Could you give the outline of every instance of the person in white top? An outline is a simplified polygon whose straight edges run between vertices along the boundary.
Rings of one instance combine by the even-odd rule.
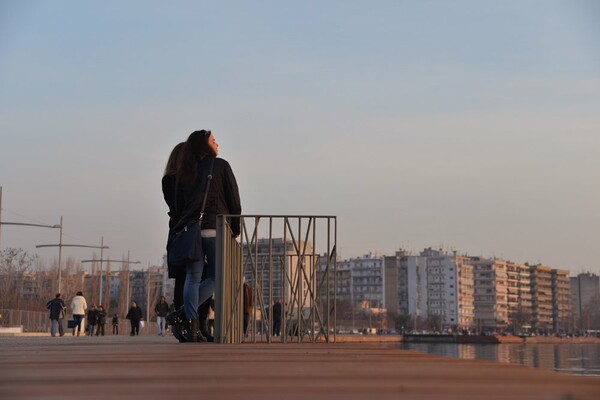
[[[87,304],[85,298],[80,290],[72,300],[71,305],[73,320],[73,337],[77,328],[77,336],[79,336],[81,331],[81,324],[86,312],[87,308]]]

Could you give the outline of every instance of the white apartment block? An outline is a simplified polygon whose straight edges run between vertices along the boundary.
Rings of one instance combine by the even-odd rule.
[[[425,318],[434,315],[439,316],[444,326],[464,328],[472,328],[474,319],[473,288],[473,269],[470,263],[470,258],[429,248],[424,250],[418,255],[411,255],[401,250],[397,252],[395,257],[387,257],[388,264],[395,260],[398,269],[397,274],[397,313]]]

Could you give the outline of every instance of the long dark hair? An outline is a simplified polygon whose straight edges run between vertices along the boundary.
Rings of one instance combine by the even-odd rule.
[[[209,145],[208,142],[212,132],[208,130],[200,130],[191,133],[183,147],[179,172],[182,180],[187,183],[191,183],[196,179],[198,162],[199,162],[208,156],[217,156],[213,150]]]
[[[175,175],[178,171],[180,166],[181,160],[182,151],[186,142],[181,142],[175,146],[171,152],[164,171],[164,176],[171,175]]]

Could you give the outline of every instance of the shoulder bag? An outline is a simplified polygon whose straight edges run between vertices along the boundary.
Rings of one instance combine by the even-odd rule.
[[[203,259],[204,255],[202,248],[202,242],[200,233],[202,220],[209,190],[212,177],[214,158],[212,158],[207,179],[206,189],[204,193],[199,219],[188,223],[184,228],[179,230],[172,234],[167,245],[167,261],[169,265],[177,267],[184,266]],[[178,182],[176,184],[176,194]],[[177,204],[176,198],[174,203]]]

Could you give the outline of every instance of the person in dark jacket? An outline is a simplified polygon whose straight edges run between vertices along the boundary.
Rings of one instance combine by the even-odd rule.
[[[167,162],[162,180],[162,188],[164,199],[169,209],[168,213],[169,217],[169,230],[168,239],[173,234],[172,230],[179,220],[185,206],[182,194],[178,197],[175,192],[178,183],[177,174],[181,161],[182,150],[186,142],[181,142],[173,148]],[[174,336],[180,341],[184,341],[181,331],[181,325],[185,323],[185,314],[183,310],[183,291],[186,274],[186,270],[185,266],[174,266],[168,263],[168,277],[175,280],[173,301],[174,309],[171,313],[165,316],[165,322],[172,326],[171,330]],[[208,312],[212,297],[198,308],[199,320],[203,321],[207,319]],[[201,322],[200,327],[202,335],[210,342],[215,341],[207,328]],[[159,335],[165,331],[160,329],[160,319],[157,315],[157,322],[159,325]],[[202,279],[206,278],[208,268],[204,268]]]
[[[180,166],[178,173],[180,183],[177,187],[177,198],[183,197],[185,205],[178,222],[172,230],[177,231],[191,223],[199,220],[210,168],[212,164],[210,185],[201,225],[202,248],[206,258],[208,272],[202,281],[202,274],[205,267],[204,260],[199,261],[186,265],[186,276],[184,286],[184,308],[185,316],[191,323],[185,335],[185,341],[203,341],[207,339],[201,334],[200,325],[206,330],[206,316],[200,321],[197,309],[199,305],[208,300],[214,291],[215,265],[216,217],[220,214],[241,215],[241,203],[237,183],[230,165],[225,159],[218,158],[218,145],[211,131],[201,130],[191,133],[184,146]],[[240,219],[233,217],[228,222],[235,237],[240,236]]]
[[[142,312],[138,305],[136,301],[132,301],[132,306],[129,310],[126,318],[130,320],[131,328],[130,336],[135,336],[139,335],[139,330],[140,322],[142,319]]]
[[[243,285],[243,326],[244,338],[247,334],[247,329],[250,321],[253,310],[253,299],[252,290],[250,286],[244,280]]]
[[[274,304],[272,308],[273,316],[273,336],[280,336],[281,332],[281,325],[283,313],[282,312],[282,305],[279,299],[278,298],[275,304]]]
[[[93,336],[98,320],[98,311],[95,305],[92,305],[90,310],[88,310],[87,316],[88,324],[87,328],[88,326],[87,335],[89,336]]]
[[[112,319],[112,334],[115,335],[115,334],[118,335],[119,333],[119,319],[118,314],[114,314],[113,318]]]
[[[157,320],[158,336],[164,336],[165,332],[166,324],[165,318],[169,313],[169,305],[166,301],[165,296],[161,296],[159,301],[156,305],[154,310],[156,314]]]
[[[179,168],[182,152],[185,142],[181,142],[174,147],[167,162],[162,180],[162,189],[164,199],[168,207],[169,225],[169,230],[168,239],[172,234],[172,230],[179,220],[179,217],[185,206],[183,196],[177,197],[175,192],[177,183],[177,172]],[[173,266],[168,263],[168,277],[175,280],[173,302],[176,310],[183,306],[183,290],[186,272],[184,267],[178,266]]]
[[[62,293],[56,293],[55,298],[47,302],[46,307],[50,312],[51,328],[51,336],[55,338],[58,329],[59,336],[64,336],[64,330],[62,322],[64,318],[66,311],[66,306],[62,298]]]
[[[104,336],[105,334],[106,314],[106,312],[101,304],[98,306],[97,317],[97,322],[98,328],[96,332],[96,336],[100,336],[98,335]]]

